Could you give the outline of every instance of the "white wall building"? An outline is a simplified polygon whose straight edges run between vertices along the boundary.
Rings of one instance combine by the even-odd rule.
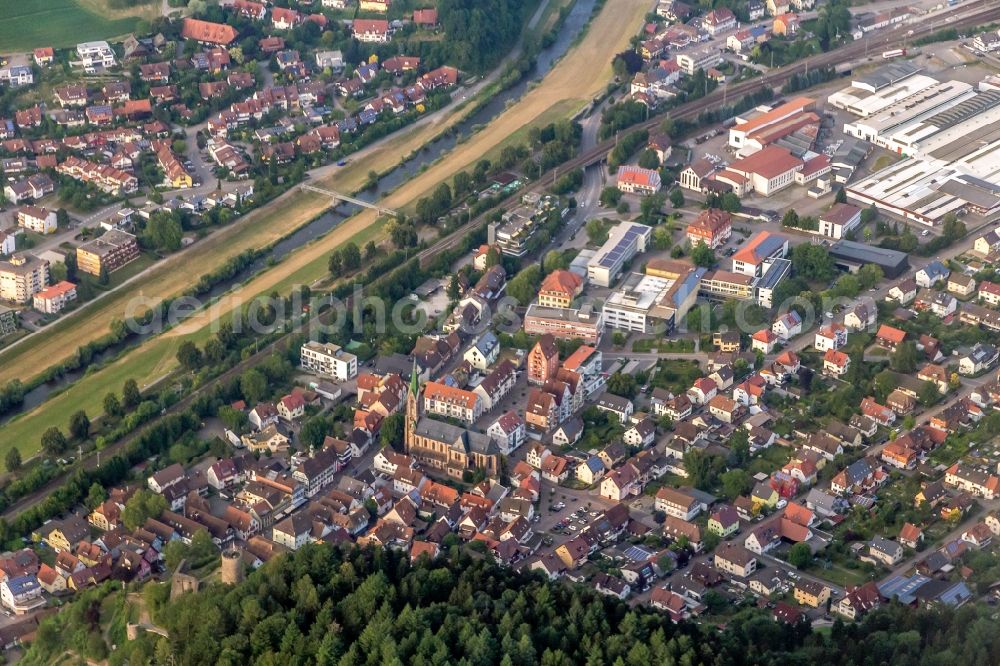
[[[303,344],[300,353],[300,363],[304,369],[329,376],[340,381],[344,381],[354,378],[357,374],[357,357],[343,350],[339,345],[311,341]]]

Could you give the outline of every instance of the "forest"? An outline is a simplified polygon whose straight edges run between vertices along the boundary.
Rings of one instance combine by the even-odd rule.
[[[779,624],[764,611],[748,607],[728,616],[724,629],[707,622],[672,624],[666,615],[597,594],[586,586],[550,582],[535,574],[525,574],[496,566],[485,557],[452,544],[439,559],[411,564],[405,552],[314,544],[270,561],[232,589],[215,584],[168,602],[169,583],[148,583],[141,596],[155,623],[169,632],[170,639],[149,634],[120,645],[109,655],[110,663],[269,665],[273,664],[372,665],[412,664],[593,665],[799,664],[908,665],[994,664],[1000,662],[1000,636],[986,606],[922,610],[892,605],[869,614],[860,624],[836,623],[816,632],[806,624]],[[94,589],[42,624],[25,663],[43,663],[65,651],[101,654],[102,622],[113,637],[115,621],[108,610],[125,605],[122,593],[107,585],[104,600]]]

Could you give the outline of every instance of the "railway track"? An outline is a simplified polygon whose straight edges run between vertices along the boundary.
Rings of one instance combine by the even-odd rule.
[[[976,0],[941,15],[952,18],[920,24],[910,30],[896,29],[877,35],[876,39],[860,40],[826,53],[773,70],[762,78],[755,78],[728,88],[725,92],[717,90],[702,98],[680,105],[669,113],[675,119],[695,119],[704,111],[720,105],[723,95],[735,97],[764,85],[775,87],[785,84],[790,78],[811,68],[821,68],[851,61],[869,51],[876,52],[887,46],[894,46],[913,41],[942,29],[974,27],[1000,19],[1000,6],[993,0]],[[287,334],[194,391],[166,410],[165,414],[175,413],[187,408],[196,399],[210,390],[217,382],[226,380],[263,361],[274,351],[287,348],[292,334]],[[89,470],[97,467],[97,456],[90,455],[34,492],[18,500],[0,513],[0,517],[8,518],[44,499],[63,483],[68,474],[80,468]],[[564,173],[604,161],[615,145],[615,140],[610,139],[597,144],[592,148],[540,176],[536,183],[551,182],[557,171]],[[416,255],[421,266],[426,266],[429,260],[443,252],[454,248],[465,235],[487,221],[484,213],[467,222]],[[102,450],[105,460],[113,456],[138,436],[142,429],[127,436]],[[658,125],[663,118],[657,117],[634,126],[629,130],[649,129]],[[498,205],[506,209],[518,203],[523,192],[505,198]],[[319,324],[318,307],[316,313],[309,319],[306,331]]]
[[[737,98],[742,94],[758,89],[763,85],[779,87],[795,76],[811,69],[823,68],[851,61],[869,52],[877,52],[885,46],[893,46],[916,40],[942,29],[973,27],[1000,19],[1000,7],[989,0],[978,0],[941,16],[953,17],[951,21],[939,20],[918,25],[910,30],[896,29],[877,35],[877,39],[858,40],[833,51],[816,55],[801,62],[794,63],[773,70],[762,78],[755,78],[728,88],[725,92],[718,89],[706,96],[679,106],[669,112],[671,118],[688,120],[698,117],[702,112],[720,106],[723,96]],[[536,182],[551,182],[556,172],[565,173],[604,161],[616,144],[615,139],[608,139],[542,175]],[[485,213],[468,222],[423,251],[418,255],[422,266],[442,251],[452,249],[462,237],[486,221]],[[634,126],[629,131],[654,128],[662,121],[662,117],[655,117]],[[510,196],[498,205],[505,208],[517,203],[523,193]]]

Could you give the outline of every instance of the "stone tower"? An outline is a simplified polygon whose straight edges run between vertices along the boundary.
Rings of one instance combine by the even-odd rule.
[[[234,585],[242,582],[244,575],[244,571],[242,559],[240,550],[235,549],[230,549],[222,552],[221,557],[221,567],[220,578],[223,584]]]
[[[173,600],[185,593],[190,592],[197,592],[200,588],[200,580],[194,576],[187,573],[187,560],[182,560],[171,577],[171,586],[170,599]]]

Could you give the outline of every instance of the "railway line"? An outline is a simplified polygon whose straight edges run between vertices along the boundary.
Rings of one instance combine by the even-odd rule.
[[[782,85],[792,77],[811,68],[832,66],[851,61],[869,52],[876,53],[885,48],[911,42],[945,28],[967,28],[1000,20],[1000,5],[994,0],[976,0],[942,14],[937,20],[917,25],[910,30],[896,29],[877,35],[877,39],[860,40],[826,53],[819,54],[801,62],[774,69],[762,78],[755,78],[728,88],[725,92],[717,90],[702,98],[680,105],[670,112],[671,118],[691,120],[706,110],[719,106],[724,95],[736,97],[764,85],[775,87]],[[294,333],[303,332],[300,327],[250,356],[168,408],[163,414],[175,413],[187,408],[199,397],[210,391],[218,382],[231,378],[261,362],[275,351],[286,349]],[[0,512],[0,517],[8,519],[23,510],[43,500],[64,482],[67,475],[79,469],[93,470],[98,464],[96,455],[88,455],[61,475],[53,479],[37,490],[21,498]],[[551,182],[557,172],[565,173],[578,168],[584,168],[604,161],[616,144],[613,138],[600,143],[540,177],[535,183]],[[484,213],[467,222],[416,255],[422,267],[441,252],[454,248],[465,235],[487,221]],[[101,450],[105,460],[113,456],[138,436],[140,429]],[[655,117],[629,129],[649,129],[659,124],[663,118]],[[499,207],[508,208],[519,201],[523,193],[517,193],[501,201]],[[308,331],[319,323],[319,307],[304,329]]]
[[[925,25],[919,24],[909,30],[900,29],[890,30],[875,37],[856,41],[832,51],[815,55],[803,61],[776,68],[761,78],[755,78],[730,87],[724,91],[717,89],[704,97],[681,105],[670,111],[670,118],[689,120],[696,118],[703,112],[721,105],[723,97],[737,98],[742,94],[758,89],[763,85],[779,88],[796,75],[807,73],[809,69],[823,68],[849,62],[870,52],[875,53],[886,47],[912,42],[942,29],[974,27],[1000,19],[1000,6],[989,0],[978,0],[941,15]],[[556,172],[565,173],[603,162],[616,144],[616,139],[608,139],[540,176],[536,183],[552,182]],[[486,215],[480,215],[436,242],[418,255],[422,266],[442,251],[451,249],[471,230],[486,222]],[[654,128],[662,121],[662,117],[655,117],[629,128],[629,131]],[[515,205],[524,193],[518,193],[502,201],[498,206],[505,208]]]

